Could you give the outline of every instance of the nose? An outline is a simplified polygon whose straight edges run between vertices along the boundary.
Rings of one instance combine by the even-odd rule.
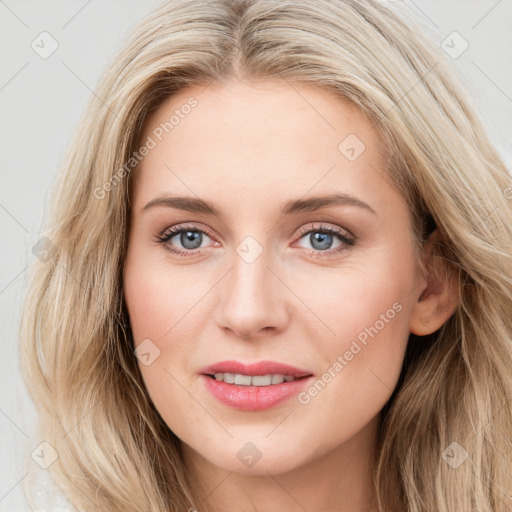
[[[289,321],[289,313],[291,304],[288,303],[289,297],[286,292],[287,288],[279,278],[276,269],[269,266],[270,261],[265,250],[255,261],[249,262],[244,260],[238,253],[234,252],[232,260],[232,267],[218,287],[219,299],[215,312],[215,320],[219,328],[245,340],[249,340],[282,332]]]

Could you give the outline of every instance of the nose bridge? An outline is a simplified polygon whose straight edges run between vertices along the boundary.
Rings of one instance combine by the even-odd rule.
[[[254,242],[249,242],[243,241],[236,249],[236,255],[233,255],[232,264],[232,270],[230,278],[231,284],[230,288],[231,292],[230,296],[235,297],[240,301],[244,301],[249,298],[262,299],[269,295],[265,292],[270,290],[264,285],[267,284],[269,271],[267,267],[271,258],[268,252],[256,247]],[[256,302],[252,299],[251,303]]]
[[[247,236],[236,247],[231,260],[231,270],[226,277],[220,291],[221,295],[217,312],[217,320],[219,327],[224,328],[228,327],[242,337],[256,336],[261,329],[270,327],[281,329],[286,318],[285,298],[282,294],[282,290],[273,273],[268,267],[272,265],[272,254],[254,236]]]

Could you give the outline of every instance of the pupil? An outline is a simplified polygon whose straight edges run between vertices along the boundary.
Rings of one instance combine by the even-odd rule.
[[[198,248],[201,244],[201,238],[200,240],[201,233],[194,231],[185,231],[187,232],[182,232],[180,241],[185,248],[190,249],[194,249]]]
[[[331,244],[331,241],[332,235],[328,233],[322,233],[316,232],[318,233],[313,233],[310,235],[310,239],[311,243],[314,248],[319,250],[324,249],[328,249]],[[320,246],[316,246],[316,241],[320,241]]]

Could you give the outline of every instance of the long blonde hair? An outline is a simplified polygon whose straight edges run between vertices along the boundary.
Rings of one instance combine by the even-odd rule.
[[[241,78],[276,79],[316,85],[353,103],[373,122],[383,142],[389,176],[408,201],[418,250],[431,226],[437,228],[436,260],[456,273],[461,305],[437,332],[421,338],[411,334],[399,384],[384,409],[376,449],[374,475],[380,511],[435,512],[503,512],[510,510],[512,487],[512,239],[511,178],[481,124],[449,61],[413,20],[376,0],[295,0],[289,3],[272,0],[169,0],[142,21],[104,75],[89,104],[65,158],[54,191],[44,233],[51,257],[36,261],[31,270],[20,330],[21,371],[38,412],[40,437],[52,445],[60,456],[47,470],[74,507],[80,510],[139,512],[202,510],[200,489],[186,477],[178,441],[153,406],[137,367],[123,294],[122,274],[126,250],[131,176],[134,171],[126,164],[136,151],[144,116],[171,94],[190,85]],[[449,464],[455,453],[461,464]]]

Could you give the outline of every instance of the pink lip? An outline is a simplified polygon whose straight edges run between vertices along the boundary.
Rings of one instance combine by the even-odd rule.
[[[262,361],[247,365],[237,361],[231,360],[226,360],[208,366],[203,368],[199,371],[200,374],[209,375],[213,375],[216,373],[236,373],[246,375],[261,376],[271,374],[277,374],[290,375],[298,378],[312,375],[313,372],[288,365],[271,361]]]
[[[313,377],[312,372],[287,365],[270,361],[263,361],[249,365],[234,361],[224,361],[203,368],[200,372],[209,392],[221,402],[236,409],[247,411],[258,411],[274,407],[299,393]],[[257,375],[280,374],[295,376],[298,380],[265,386],[246,386],[231,384],[216,380],[208,376],[217,373],[236,373],[246,375]]]

